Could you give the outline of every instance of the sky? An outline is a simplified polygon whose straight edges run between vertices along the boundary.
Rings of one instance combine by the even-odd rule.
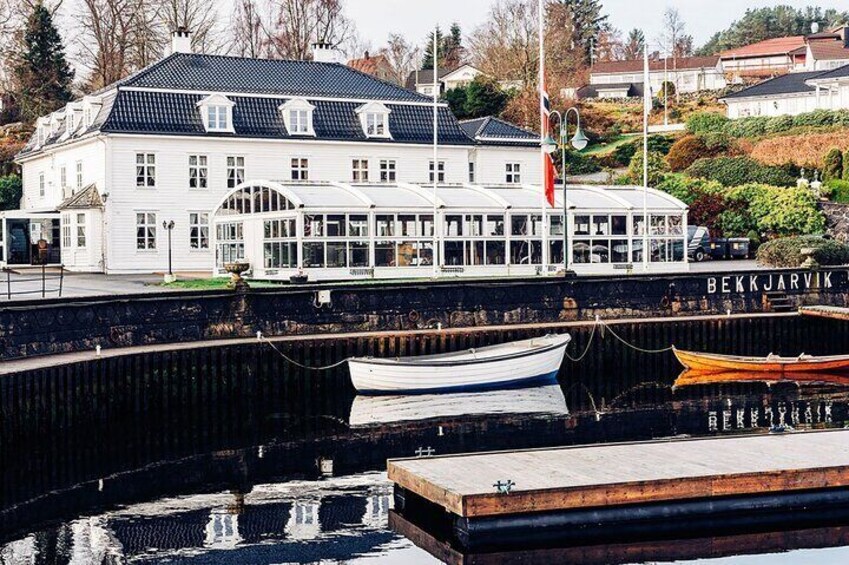
[[[346,0],[348,15],[354,19],[361,35],[370,42],[372,48],[378,48],[384,43],[390,33],[400,33],[413,43],[422,43],[429,32],[437,22],[445,28],[452,22],[457,21],[465,33],[469,33],[485,19],[489,7],[495,0],[429,0],[425,2],[416,2],[408,0]],[[643,29],[650,43],[655,43],[660,33],[661,15],[668,5],[678,9],[687,25],[687,32],[693,35],[696,47],[705,43],[713,33],[725,28],[744,13],[745,9],[784,4],[796,7],[815,5],[824,8],[837,8],[845,10],[849,7],[847,0],[603,0],[603,4],[613,26],[625,32],[635,27]]]

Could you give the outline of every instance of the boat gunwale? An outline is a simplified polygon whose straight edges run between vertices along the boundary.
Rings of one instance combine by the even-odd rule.
[[[445,354],[439,354],[416,357],[402,358],[387,358],[355,357],[348,360],[349,364],[353,363],[404,367],[450,367],[470,365],[480,365],[495,362],[517,359],[549,352],[568,346],[571,342],[571,335],[567,334],[558,334],[554,337],[564,336],[561,342],[542,346],[533,350],[527,350],[479,359],[452,360],[450,359],[442,361],[435,358],[453,355],[457,356],[468,353],[469,349]],[[474,350],[479,351],[501,347],[508,344],[498,344]]]
[[[845,361],[849,362],[849,355],[811,356],[806,358],[777,356],[771,357],[741,356],[722,354],[697,352],[686,350],[681,350],[673,347],[673,351],[678,359],[683,362],[679,354],[685,357],[692,357],[698,359],[726,361],[760,365],[773,364],[806,364],[825,363],[839,361]]]

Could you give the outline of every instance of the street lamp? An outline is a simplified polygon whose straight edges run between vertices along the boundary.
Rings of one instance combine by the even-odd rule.
[[[171,283],[176,281],[176,277],[173,273],[172,266],[172,232],[175,226],[175,222],[172,220],[168,221],[163,221],[162,225],[168,235],[168,272],[165,276],[164,279],[166,283]]]
[[[565,277],[570,275],[569,262],[570,248],[569,250],[568,209],[567,200],[566,165],[565,161],[567,140],[577,152],[583,150],[589,142],[581,127],[579,110],[575,107],[570,107],[562,114],[555,110],[551,111],[550,118],[556,117],[559,122],[559,145],[561,149],[561,163],[562,171],[561,178],[563,185],[563,260]],[[573,137],[568,140],[568,117],[570,112],[574,112],[576,119],[576,129]],[[543,142],[546,152],[552,153],[556,150],[558,143],[549,136]]]

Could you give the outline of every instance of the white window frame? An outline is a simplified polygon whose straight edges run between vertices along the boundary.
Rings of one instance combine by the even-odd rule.
[[[360,118],[362,128],[364,133],[367,138],[376,138],[391,139],[391,133],[389,127],[389,115],[392,111],[383,104],[379,102],[370,102],[359,107],[356,111]]]
[[[446,162],[443,160],[439,160],[437,168],[438,168],[437,181],[435,182],[441,183],[445,183],[446,173]],[[430,160],[428,163],[428,178],[430,183],[434,183],[434,161]]]
[[[381,183],[392,183],[397,182],[397,159],[381,159],[379,162],[379,179]]]
[[[468,181],[470,184],[474,184],[476,179],[476,163],[473,161],[468,161]]]
[[[316,108],[305,99],[301,98],[294,98],[277,107],[282,115],[288,134],[292,136],[316,136],[313,123],[314,109]]]
[[[521,177],[522,173],[521,168],[521,163],[517,162],[506,162],[505,165],[505,182],[508,184],[521,184]]]
[[[71,228],[71,216],[68,212],[61,215],[61,232],[62,240],[61,244],[63,249],[70,249],[72,245]]]
[[[87,230],[86,213],[77,213],[75,219],[76,219],[75,242],[77,248],[86,248],[87,244]]]
[[[157,215],[156,211],[143,210],[135,212],[136,216],[135,229],[136,227],[136,252],[148,252],[157,250]],[[144,230],[143,234],[139,234],[139,230]]]
[[[229,155],[225,157],[226,169],[226,187],[230,189],[234,188],[244,182],[246,177],[246,160],[244,155]]]
[[[309,181],[309,158],[305,157],[291,157],[290,162],[290,179],[293,181]]]
[[[201,113],[201,117],[204,127],[207,132],[223,132],[234,133],[233,118],[233,108],[236,104],[222,94],[212,94],[198,102],[197,105]]]
[[[83,163],[80,159],[75,164],[75,176],[76,174],[75,182],[77,190],[81,189],[83,184]]]
[[[64,164],[60,166],[60,185],[64,194],[64,191],[67,186],[67,166]]]
[[[365,183],[369,182],[369,159],[365,158],[352,158],[352,182],[359,183]]]
[[[201,190],[209,188],[209,177],[208,156],[200,154],[192,154],[188,156],[188,169],[189,179],[188,186],[190,190]]]
[[[209,212],[205,211],[191,211],[188,213],[189,221],[189,247],[190,251],[203,251],[210,249],[210,243],[209,239],[210,229]]]
[[[136,189],[152,189],[156,188],[156,153],[139,152],[135,154],[136,180]],[[81,162],[78,162],[78,171],[80,170]],[[78,179],[81,177],[78,172]]]
[[[44,198],[46,193],[46,184],[45,175],[44,171],[40,171],[39,174],[38,179],[39,193],[39,197]]]

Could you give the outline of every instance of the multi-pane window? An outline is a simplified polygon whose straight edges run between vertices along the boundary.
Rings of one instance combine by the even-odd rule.
[[[538,215],[513,214],[510,219],[510,232],[511,236],[510,247],[510,264],[540,264],[542,257],[542,217]]]
[[[368,182],[369,178],[369,163],[367,159],[353,159],[352,164],[352,178],[353,182]]]
[[[291,158],[291,180],[300,181],[305,181],[309,179],[309,162],[307,158]]]
[[[414,214],[377,214],[375,218],[375,267],[408,267],[433,265],[433,216],[429,214],[418,215]]]
[[[475,163],[473,162],[469,162],[468,165],[468,179],[469,183],[475,183],[476,176]]]
[[[384,159],[379,162],[380,172],[380,182],[395,182],[397,177],[396,176],[396,160]]]
[[[71,232],[71,214],[62,214],[61,219],[62,248],[66,249],[70,249],[72,243]]]
[[[520,163],[506,163],[505,170],[505,179],[506,183],[511,184],[517,184],[521,183],[521,167]]]
[[[39,175],[39,196],[44,198],[45,194],[45,176],[44,172],[40,172]]]
[[[628,263],[629,252],[628,219],[626,215],[612,214],[601,214],[589,215],[581,214],[574,216],[573,234],[571,241],[573,263]],[[631,238],[632,252],[637,256],[642,257],[642,240],[638,238]]]
[[[156,213],[152,212],[137,212],[136,216],[137,238],[137,250],[152,250],[156,249]]]
[[[136,153],[136,187],[146,187],[150,188],[155,187],[156,181],[156,173],[155,154],[151,153]],[[82,186],[81,173],[81,162],[78,162],[78,188]]]
[[[366,114],[365,119],[367,136],[386,136],[385,115],[382,113],[370,112]]]
[[[228,106],[213,105],[207,106],[207,130],[229,130],[228,117]]]
[[[293,268],[298,266],[297,253],[297,243],[296,222],[295,218],[264,220],[264,265],[265,269]]]
[[[86,247],[86,217],[84,213],[77,213],[76,216],[76,246],[80,248]]]
[[[208,157],[205,155],[189,155],[189,188],[208,188]]]
[[[60,185],[63,190],[64,190],[67,185],[67,167],[64,165],[60,167]]]
[[[216,263],[220,267],[227,263],[234,262],[243,261],[245,257],[244,228],[242,222],[225,222],[216,225],[216,238],[217,242],[216,257]]]
[[[83,184],[83,165],[82,161],[77,161],[75,165],[75,173],[76,177],[75,181],[76,189],[81,189]],[[155,164],[153,170],[155,173]],[[137,163],[138,161],[138,155],[137,157]]]
[[[445,239],[444,246],[444,260],[446,265],[453,266],[496,265],[504,265],[507,260],[507,250],[505,238],[505,218],[503,214],[453,214],[446,215],[443,230]]]
[[[438,182],[445,182],[445,161],[439,161],[438,166]],[[429,161],[429,182],[434,182],[434,161]]]
[[[242,156],[229,156],[226,158],[227,164],[227,188],[234,188],[244,182],[245,178],[245,158]]]
[[[209,212],[189,212],[189,236],[191,249],[209,249]]]
[[[289,134],[307,134],[310,132],[309,121],[309,111],[305,109],[291,109],[289,112]]]
[[[357,268],[368,267],[370,263],[369,224],[367,214],[312,214],[304,216],[303,236],[305,240],[303,244],[303,267],[308,268]]]

